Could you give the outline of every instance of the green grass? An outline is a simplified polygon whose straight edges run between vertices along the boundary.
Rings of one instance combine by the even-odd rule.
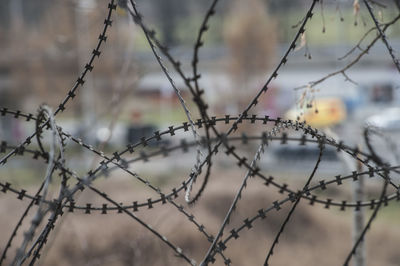
[[[323,20],[320,8],[316,8],[314,11],[314,15],[306,26],[306,36],[309,45],[329,45],[341,43],[356,43],[364,34],[367,31],[375,25],[367,12],[362,8],[357,18],[357,26],[353,25],[356,19],[353,13],[353,9],[348,9],[342,10],[343,18],[344,19],[341,23],[339,13],[335,10],[337,9],[329,8],[324,9],[325,29],[325,33],[323,33]],[[293,37],[298,28],[292,28],[292,26],[297,24],[304,15],[305,10],[290,10],[283,15],[276,16],[280,29],[280,41],[289,42]],[[396,14],[392,9],[388,8],[382,12],[383,16],[383,22],[385,23],[393,19]],[[389,37],[400,37],[400,27],[393,26],[390,31],[386,31]],[[371,38],[376,36],[373,32],[370,37]]]

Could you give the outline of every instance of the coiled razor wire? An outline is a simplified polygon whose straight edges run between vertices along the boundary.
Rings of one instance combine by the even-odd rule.
[[[9,249],[13,247],[16,251],[15,257],[9,261],[14,265],[37,263],[54,227],[59,226],[64,213],[82,212],[86,214],[125,214],[162,242],[177,256],[189,265],[207,265],[216,261],[217,254],[227,266],[236,263],[224,253],[232,240],[238,241],[243,229],[258,230],[253,224],[257,219],[264,219],[274,210],[279,212],[286,203],[292,206],[281,224],[266,254],[264,265],[271,265],[269,261],[278,245],[280,236],[285,233],[286,225],[294,219],[293,214],[300,201],[307,201],[309,206],[322,205],[327,209],[336,207],[343,211],[349,208],[357,210],[368,208],[374,211],[342,264],[347,266],[359,245],[363,241],[382,207],[400,199],[399,187],[393,176],[400,173],[400,165],[389,165],[375,150],[370,141],[371,133],[387,139],[382,133],[368,127],[364,132],[364,139],[369,152],[350,147],[342,141],[336,140],[302,122],[272,118],[267,115],[250,114],[268,90],[272,80],[276,78],[296,46],[300,37],[306,30],[307,23],[311,20],[317,0],[312,0],[304,18],[297,24],[299,28],[287,50],[265,83],[239,115],[210,116],[208,104],[201,95],[207,93],[201,89],[201,75],[198,68],[200,48],[203,44],[204,35],[209,28],[210,18],[216,14],[217,0],[212,1],[200,26],[193,49],[192,76],[185,74],[180,63],[157,38],[155,32],[146,25],[136,3],[131,0],[117,1],[120,7],[126,9],[134,21],[141,28],[158,63],[179,100],[188,120],[177,126],[172,125],[163,131],[156,131],[150,136],[143,136],[138,143],[129,143],[126,148],[109,154],[99,150],[67,132],[56,123],[56,116],[66,110],[68,102],[76,97],[77,90],[84,87],[86,74],[94,69],[95,58],[101,55],[100,47],[107,41],[107,32],[112,25],[112,14],[118,5],[111,0],[107,6],[108,11],[97,44],[91,53],[90,58],[76,81],[54,112],[45,105],[39,107],[37,116],[0,106],[0,117],[7,117],[35,123],[35,130],[20,144],[14,144],[4,141],[0,142],[0,166],[6,168],[10,160],[28,156],[35,160],[41,160],[46,168],[45,176],[35,193],[29,193],[27,188],[18,188],[13,183],[0,181],[0,193],[14,196],[29,203],[18,220],[2,252],[0,264],[5,263]],[[220,150],[240,168],[246,168],[246,173],[215,235],[201,223],[202,217],[196,217],[183,205],[177,201],[182,196],[190,206],[201,204],[201,197],[210,182],[212,165],[217,163],[216,158]],[[279,182],[279,177],[268,176],[258,165],[271,143],[307,145],[318,146],[319,153],[315,164],[301,190],[289,188],[288,184]],[[188,252],[171,241],[161,232],[138,216],[139,212],[164,204],[170,204],[176,212],[208,241],[209,247],[200,262],[196,262]],[[138,162],[152,163],[159,157],[169,157],[175,152],[189,153],[196,150],[196,159],[185,179],[167,193],[134,170]],[[281,194],[287,195],[284,199],[273,201],[272,205],[254,211],[255,215],[244,219],[243,224],[230,230],[226,229],[248,184],[258,178],[267,188],[272,187]],[[95,187],[94,180],[109,176],[116,170],[122,171],[148,188],[156,196],[145,199],[128,199],[124,202],[117,202],[108,194]],[[347,181],[357,182],[361,176],[373,177],[383,183],[379,198],[355,202],[325,198],[315,193],[335,185],[340,186]],[[399,68],[399,62],[385,34],[386,30],[397,22],[400,16],[385,24],[379,23],[373,9],[374,1],[363,0],[365,5],[375,25],[345,57],[354,52],[369,33],[375,29],[379,35],[346,67],[319,80],[309,83],[311,87],[321,83],[334,75],[341,74],[348,78],[345,72],[359,61],[380,38],[384,43],[396,67]],[[346,175],[338,175],[314,181],[315,176],[324,158],[324,151],[329,147],[339,153],[344,153],[365,166],[366,171],[354,171]],[[99,165],[83,175],[68,167],[65,151],[73,143],[97,156]],[[195,119],[161,58],[161,54],[169,61],[186,85],[200,114],[200,118]],[[76,203],[78,192],[91,191],[105,201],[97,205]],[[164,144],[164,140],[176,137],[178,132],[184,133],[191,131],[194,140],[183,139],[177,144]],[[262,130],[259,135],[235,134],[245,124]],[[203,181],[194,198],[190,195],[193,185],[206,165]],[[258,142],[258,147],[251,161],[247,156],[243,156],[240,147],[247,146],[251,149]],[[49,195],[50,186],[58,174],[60,180],[58,196]],[[22,244],[12,244],[24,223],[30,225],[28,231],[23,233]],[[45,137],[49,134],[50,151],[46,151],[46,146],[42,142]],[[37,210],[30,222],[26,222],[29,212]],[[221,130],[220,125],[228,125],[228,130]],[[146,152],[150,144],[156,147]],[[33,147],[32,142],[37,142],[37,148]],[[204,136],[199,132],[204,129]],[[391,153],[398,153],[393,148]]]

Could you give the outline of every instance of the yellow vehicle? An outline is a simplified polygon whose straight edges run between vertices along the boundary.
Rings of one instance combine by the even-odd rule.
[[[300,121],[304,121],[311,126],[317,128],[322,128],[327,127],[334,126],[340,123],[346,119],[346,109],[345,105],[341,99],[337,98],[320,98],[316,99],[311,103],[312,107],[303,109],[295,107],[286,112],[285,117],[287,119],[296,120],[300,117]]]

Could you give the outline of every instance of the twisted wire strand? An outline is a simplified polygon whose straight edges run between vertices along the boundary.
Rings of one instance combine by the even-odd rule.
[[[48,164],[42,188],[39,190],[42,190],[42,198],[46,199],[48,192],[48,188],[50,184],[53,173],[55,169],[55,164],[54,160],[56,147],[57,143],[57,132],[56,125],[52,111],[49,107],[45,106],[41,106],[39,109],[39,113],[38,117],[42,117],[45,113],[48,116],[49,124],[52,133],[51,136],[51,142],[49,154],[48,159]],[[34,233],[36,229],[40,224],[46,214],[49,210],[48,206],[40,202],[37,210],[31,222],[31,226],[28,231],[24,235],[24,239],[22,243],[18,249],[14,259],[13,264],[17,265],[21,265],[26,258],[25,251],[29,242],[31,241],[34,236]],[[38,143],[42,153],[44,153],[44,149],[40,141],[40,135],[38,132]],[[37,124],[37,131],[39,128],[40,119],[36,120]]]
[[[208,264],[208,259],[210,255],[214,250],[218,241],[222,235],[226,225],[229,223],[230,218],[232,214],[235,209],[238,202],[241,197],[243,191],[247,184],[249,177],[253,177],[257,171],[260,171],[256,166],[256,162],[260,160],[261,156],[264,152],[264,148],[266,144],[263,140],[258,148],[250,165],[251,169],[256,169],[254,170],[248,170],[238,190],[235,195],[230,207],[226,214],[224,219],[213,242],[209,248],[203,260],[202,264]],[[272,128],[271,132],[270,132],[266,133],[270,136],[272,132],[275,132],[280,129],[279,125]]]
[[[273,254],[274,247],[275,248],[278,244],[280,235],[284,233],[283,232],[294,212],[299,203],[300,203],[301,197],[296,197],[296,199],[285,219],[281,225],[279,230],[275,237],[273,242],[269,250],[266,258],[264,264],[265,266],[269,265],[268,263],[270,258]],[[320,164],[323,153],[324,147],[323,143],[320,143],[319,148],[319,154],[316,162],[311,174],[310,175],[308,179],[304,185],[302,190],[303,190],[307,189],[313,178]]]
[[[360,175],[369,175],[371,178],[376,173],[384,171],[380,168],[370,168],[366,171],[362,172],[352,172],[352,174],[345,176],[338,175],[333,179],[325,183],[325,181],[318,185],[315,189],[328,184],[334,183],[338,185],[342,185],[341,181],[352,178],[355,182]],[[181,149],[186,149],[190,146],[196,145],[193,142],[191,143],[182,143],[167,150],[163,148],[159,151],[154,152],[153,154],[142,155],[136,158],[127,161],[128,164],[139,161],[148,160],[154,156],[161,155],[165,156],[167,151],[169,153],[174,150]],[[267,185],[271,184],[277,188],[278,190],[289,194],[295,191],[290,190],[288,186],[279,184],[273,181],[271,177],[268,178],[258,172],[255,171],[255,174],[263,179]],[[268,141],[292,141],[299,142],[300,144],[309,142],[310,143],[318,143],[318,141],[313,139],[297,138],[292,138],[283,136],[281,137],[270,137]],[[78,209],[90,211],[102,211],[117,210],[117,208],[109,208],[89,206],[86,206],[71,205],[66,207],[74,209]],[[265,141],[265,136],[259,136],[233,137],[226,139],[229,141],[242,141],[261,140]],[[149,207],[149,204],[153,205],[162,202],[162,198],[150,202],[138,203],[136,205],[122,206],[125,208],[132,208]],[[22,192],[12,188],[12,186],[8,183],[4,184],[0,183],[3,188],[2,192],[4,193],[10,191],[18,195],[22,195]],[[347,203],[343,205],[343,203],[331,201],[332,206],[345,207],[356,207],[360,205],[354,203]],[[172,193],[165,196],[176,197],[181,188],[176,188]],[[374,202],[373,200],[365,203],[360,203],[362,207],[370,206]],[[26,193],[22,198],[40,200]],[[79,178],[79,176],[68,169],[62,169],[72,176],[73,175]],[[325,204],[328,202],[315,198],[315,203]],[[387,169],[390,171],[396,171],[400,166],[393,166]],[[120,168],[117,164],[113,168],[107,168],[111,171]],[[24,150],[33,154],[39,154],[38,152],[29,150]],[[311,196],[303,196],[307,199],[311,200]],[[99,172],[99,176],[105,174]],[[52,202],[44,201],[48,204]],[[46,155],[41,156],[45,159]],[[15,147],[10,146],[11,149]],[[395,197],[395,194],[391,195]],[[313,199],[314,195],[312,195]]]
[[[93,62],[94,64],[95,56],[100,57],[101,53],[100,49],[103,43],[108,39],[106,34],[108,29],[112,24],[111,15],[112,17],[112,11],[116,9],[116,5],[114,4],[115,0],[110,0],[107,7],[108,9],[108,13],[104,21],[104,26],[102,31],[98,38],[98,42],[95,48],[92,52],[91,57],[89,61],[85,66],[85,68],[78,78],[72,89],[70,89],[65,98],[59,105],[54,114],[55,117],[59,113],[64,111],[66,107],[65,106],[68,102],[76,96],[76,91],[79,87],[83,85],[85,81],[84,79],[88,71],[92,71],[94,67]],[[18,147],[7,154],[2,158],[0,158],[0,166],[5,165],[8,159],[12,156],[16,154],[17,149],[25,146],[31,143],[32,138],[34,138],[37,132],[35,131],[22,142]],[[41,128],[42,129],[49,123],[44,123]]]
[[[104,153],[96,151],[89,145],[84,144],[81,140],[77,139],[71,138],[74,142],[92,151],[106,159],[108,162],[104,163],[104,161],[100,162],[100,169],[103,170],[106,163],[110,163],[114,160],[118,161],[121,160],[120,156],[127,151],[121,152],[118,156],[113,153],[114,157],[112,158],[104,157]],[[366,156],[367,158],[366,160],[362,160],[357,157],[363,164],[367,163],[369,159],[368,155],[346,146],[339,142],[339,144],[331,140],[327,139],[326,143],[335,147],[339,150],[344,150],[350,155],[360,154]],[[302,124],[298,123],[293,126],[297,130],[302,128],[306,134],[311,134],[312,138],[316,136],[325,140],[325,136],[319,135],[313,131],[309,128],[303,128]],[[283,189],[284,191],[290,193],[294,192],[280,185],[260,174],[256,173],[259,176],[265,181],[272,184],[281,190]],[[271,140],[279,140],[286,141],[290,140],[299,141],[299,139],[294,138],[294,139],[289,138],[286,136],[282,136],[282,138],[275,138],[275,139],[270,136],[267,139],[266,135],[260,136],[264,141]],[[315,140],[302,138],[300,140],[302,142],[318,142]],[[139,158],[141,160],[145,160],[149,158],[149,155],[142,154]],[[147,142],[142,140],[134,146],[136,147],[141,144],[145,146]],[[370,173],[373,173],[373,167],[367,164]],[[161,148],[161,153],[164,154],[169,151]],[[95,172],[88,171],[92,174],[98,172],[99,169],[96,168]],[[246,136],[242,136],[243,140],[249,138]],[[285,127],[289,127],[290,123],[286,123]],[[186,143],[182,143],[183,147],[187,145]],[[227,156],[231,154],[231,152],[227,152]],[[141,182],[147,183],[146,179]],[[182,189],[182,186],[178,190],[178,191]],[[230,118],[234,120],[237,118]],[[255,122],[256,120],[253,116],[253,117]],[[266,121],[264,117],[264,123]],[[281,123],[285,125],[285,122]],[[175,192],[171,194],[176,194]],[[275,123],[277,122],[275,119]],[[129,147],[132,148],[132,146]]]
[[[386,195],[387,188],[389,184],[389,177],[388,179],[389,174],[387,170],[386,169],[387,166],[383,163],[382,159],[378,156],[371,144],[368,135],[368,129],[364,129],[364,139],[366,143],[369,150],[373,156],[373,159],[378,166],[384,167],[384,182],[382,188],[379,202],[370,217],[367,223],[362,231],[353,245],[351,250],[345,260],[344,264],[342,265],[347,266],[348,266],[350,261],[352,257],[356,252],[358,247],[363,240],[367,232],[371,227],[373,222],[377,216],[378,213],[382,205],[382,201]]]
[[[191,94],[195,97],[194,98],[195,102],[200,112],[201,118],[205,120],[205,119],[209,118],[207,112],[207,106],[204,102],[202,98],[203,91],[200,90],[199,85],[199,78],[201,77],[198,73],[198,54],[201,46],[203,45],[202,38],[203,35],[208,29],[207,23],[211,17],[215,14],[215,8],[219,0],[214,0],[207,11],[199,30],[197,39],[194,47],[192,63],[193,76],[193,80],[195,85],[195,92]],[[204,177],[203,182],[200,188],[194,197],[191,200],[190,195],[193,185],[196,181],[198,175],[194,175],[194,178],[190,181],[187,189],[185,195],[185,199],[187,203],[192,204],[197,201],[200,197],[206,186],[208,182],[209,177],[211,173],[212,159],[212,150],[209,144],[207,146],[209,157],[205,176]],[[205,127],[206,139],[209,140],[210,138],[210,127],[207,123]],[[218,134],[215,128],[211,125],[213,128],[217,136]]]
[[[32,154],[34,159],[42,158],[47,164],[46,178],[35,194],[29,194],[24,188],[16,189],[9,183],[0,182],[0,188],[3,193],[10,191],[21,200],[29,200],[29,203],[14,229],[0,259],[0,264],[4,261],[7,252],[18,230],[34,205],[38,205],[36,216],[14,258],[14,264],[20,265],[30,258],[29,265],[34,265],[39,258],[50,234],[56,223],[63,214],[63,210],[83,210],[87,215],[94,211],[100,211],[104,214],[111,211],[126,214],[174,251],[177,256],[193,266],[197,263],[159,232],[134,214],[142,207],[152,208],[153,204],[159,203],[164,204],[168,202],[195,228],[210,242],[210,246],[200,266],[215,262],[216,253],[220,255],[226,265],[231,265],[231,260],[223,254],[228,242],[239,238],[239,234],[244,228],[251,229],[253,221],[265,218],[267,214],[273,210],[279,211],[284,203],[292,203],[291,209],[281,225],[265,261],[266,266],[279,239],[301,199],[306,200],[310,205],[323,204],[325,208],[338,207],[343,211],[347,208],[369,208],[374,210],[368,222],[345,260],[344,265],[348,264],[376,218],[380,209],[391,201],[400,199],[399,187],[390,175],[400,173],[398,165],[390,165],[383,161],[370,143],[369,135],[377,133],[369,128],[364,131],[364,136],[369,152],[362,152],[324,134],[306,124],[278,118],[272,119],[267,116],[248,115],[249,111],[256,106],[283,65],[287,62],[289,54],[294,51],[299,38],[305,31],[305,26],[310,19],[317,0],[312,1],[306,15],[298,24],[299,30],[277,66],[262,87],[238,116],[210,117],[207,111],[208,106],[202,97],[204,92],[200,88],[200,75],[198,71],[199,53],[210,18],[214,15],[218,0],[213,0],[202,21],[193,50],[192,68],[193,77],[189,78],[185,76],[180,64],[158,40],[155,35],[144,23],[135,3],[131,0],[118,1],[118,4],[124,3],[134,22],[141,27],[154,56],[180,101],[188,120],[181,125],[171,126],[167,130],[154,132],[152,136],[143,138],[135,144],[129,143],[126,148],[108,155],[66,132],[54,122],[54,116],[64,111],[68,102],[74,98],[79,87],[83,87],[85,75],[93,70],[95,57],[99,57],[101,44],[106,41],[106,31],[112,24],[111,15],[116,6],[113,0],[108,3],[108,11],[98,43],[78,80],[54,113],[45,108],[36,116],[0,107],[0,116],[10,116],[36,122],[36,130],[21,145],[13,146],[3,141],[0,145],[0,153],[7,153],[0,161],[3,166],[12,155]],[[189,204],[196,202],[207,186],[215,156],[222,145],[227,157],[246,169],[246,173],[215,238],[205,228],[194,216],[174,200],[180,191],[186,191],[184,198]],[[287,184],[276,182],[272,176],[266,178],[256,164],[270,141],[280,141],[280,145],[292,141],[303,145],[311,143],[319,145],[319,156],[311,174],[301,191],[296,191],[289,188]],[[165,194],[156,186],[129,168],[131,164],[141,161],[146,162],[160,155],[167,157],[175,150],[187,152],[189,148],[197,148],[196,161],[188,177],[178,186],[172,188],[172,192]],[[230,235],[222,239],[223,232],[247,184],[248,178],[256,175],[267,186],[271,185],[281,193],[288,195],[284,200],[274,202],[270,208],[258,210],[256,216],[246,218],[240,227],[232,230]],[[140,182],[157,194],[157,198],[131,204],[118,203],[109,196],[92,185],[95,180],[116,170],[121,170]],[[375,176],[383,180],[383,186],[378,199],[364,201],[350,202],[322,198],[311,192],[318,189],[322,191],[331,185],[341,185],[343,181],[356,180],[363,175]],[[400,19],[400,14],[390,22],[380,25],[368,1],[363,0],[376,26],[365,33],[358,42],[343,58],[348,56],[357,49],[361,51],[355,59],[342,69],[309,84],[312,87],[337,74],[342,74],[347,80],[352,81],[345,72],[357,63],[375,44],[380,37],[400,72],[400,65],[394,54],[385,34],[386,30]],[[367,167],[367,171],[359,172],[355,171],[345,176],[338,175],[331,179],[323,180],[311,186],[311,182],[320,164],[325,145],[347,154]],[[77,144],[85,150],[89,150],[101,158],[98,166],[93,165],[87,174],[81,176],[66,167],[64,153],[67,140]],[[167,58],[183,80],[192,96],[201,118],[195,122],[180,92],[159,55],[158,50]],[[264,130],[261,136],[231,136],[242,125],[244,121],[265,125],[275,123],[272,130]],[[87,188],[107,202],[100,207],[96,207],[88,203],[80,206],[75,204],[75,193]],[[246,144],[250,141],[262,141],[251,163],[246,156],[241,156],[234,142],[239,141]],[[174,137],[178,131],[186,132],[190,130],[195,140],[190,142],[182,141],[176,146],[161,146],[161,140],[168,136]],[[51,177],[55,171],[60,173],[61,181],[58,197],[51,201],[47,196]],[[208,166],[201,186],[192,199],[190,194],[194,183],[200,174],[204,165]],[[42,142],[42,133],[43,129],[51,129],[52,139],[49,152],[46,151]],[[364,50],[359,46],[373,30],[377,30],[378,35]],[[34,232],[48,212],[51,217],[38,235]],[[148,143],[154,143],[161,148],[148,153],[137,149],[148,147]],[[220,133],[216,126],[220,123],[231,124],[224,133]],[[286,134],[288,130],[300,131],[303,137],[291,137]],[[38,149],[26,148],[36,136]],[[72,176],[78,182],[70,188],[68,183]],[[204,127],[205,136],[201,138],[197,130]],[[36,236],[34,242],[26,252],[27,244]],[[201,146],[207,150],[207,155],[202,155]],[[57,146],[59,151],[58,158],[54,154]],[[391,195],[388,191],[389,187],[395,191]],[[127,159],[128,153],[135,157]],[[370,0],[371,4],[381,4]]]
[[[128,6],[128,11],[132,18],[134,22],[140,26],[152,51],[152,52],[156,59],[160,67],[167,78],[174,91],[178,98],[188,120],[195,140],[198,140],[199,135],[195,128],[193,118],[192,120],[191,114],[180,91],[176,86],[174,81],[170,75],[168,70],[164,64],[161,57],[157,54],[156,47],[149,36],[155,33],[150,34],[147,29],[144,25],[142,21],[142,16],[139,12],[134,1],[130,0],[130,5],[131,3],[132,11]],[[198,173],[198,166],[200,162],[202,155],[200,149],[200,142],[197,151],[197,160],[196,164],[194,168]]]
[[[380,37],[385,45],[392,59],[394,64],[399,72],[400,74],[400,63],[398,59],[395,56],[393,52],[393,49],[389,43],[386,36],[384,32],[381,28],[377,19],[374,14],[370,5],[367,0],[363,0],[364,3],[375,25],[377,30],[379,33]]]

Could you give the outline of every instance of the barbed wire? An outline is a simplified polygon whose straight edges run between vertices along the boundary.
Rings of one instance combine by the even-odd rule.
[[[84,147],[88,149],[92,149],[91,147],[84,144],[79,140],[75,140],[76,143],[80,144]],[[279,140],[284,143],[288,141],[288,137],[284,135],[283,135],[281,139]],[[248,141],[249,138],[247,136],[243,136],[239,138],[244,142]],[[9,114],[22,113],[20,112],[8,111]],[[252,118],[255,122],[257,118],[253,117],[248,119],[252,120]],[[261,119],[260,118],[257,120],[264,120],[263,124],[265,121],[268,121],[265,118]],[[30,117],[27,115],[22,115],[18,117]],[[148,158],[148,156],[143,156],[143,153],[141,157],[149,159]],[[38,120],[33,117],[32,120]],[[300,140],[304,142],[304,138],[303,138]],[[163,133],[169,132],[171,131],[169,130]],[[232,117],[234,118],[230,118],[234,120],[236,118]],[[219,119],[221,120],[217,120],[222,122],[223,120]],[[143,141],[139,143],[145,143]],[[276,127],[276,125],[274,129],[275,131]],[[183,128],[184,128],[184,126],[180,127]],[[265,134],[263,137],[265,138]],[[275,123],[277,121],[276,119]],[[229,115],[228,117],[229,119]],[[184,145],[183,143],[182,145]],[[354,151],[353,153],[355,153]],[[101,154],[100,152],[99,154]],[[271,136],[270,137],[271,139]]]
[[[46,167],[46,172],[41,184],[33,194],[29,187],[17,188],[13,183],[13,178],[8,182],[0,182],[0,191],[4,194],[10,192],[20,200],[30,201],[13,229],[0,258],[0,265],[6,262],[7,254],[30,212],[35,209],[29,228],[23,235],[22,242],[15,247],[16,253],[11,265],[20,265],[28,261],[31,266],[37,263],[53,229],[58,227],[65,211],[69,213],[81,211],[85,214],[124,214],[168,247],[182,261],[191,265],[198,264],[189,252],[180,247],[160,231],[138,216],[139,212],[154,208],[157,203],[164,207],[168,203],[175,212],[183,216],[185,221],[205,239],[209,245],[199,265],[214,263],[218,254],[226,266],[235,263],[225,254],[229,241],[238,239],[244,229],[256,230],[253,224],[256,220],[265,219],[273,210],[280,211],[286,203],[290,208],[276,233],[265,258],[264,265],[270,265],[269,261],[288,223],[294,219],[293,214],[301,201],[307,201],[309,206],[323,205],[326,209],[337,207],[342,211],[351,208],[357,210],[368,208],[374,211],[346,257],[343,265],[348,265],[359,245],[363,241],[382,207],[388,206],[392,201],[400,201],[399,185],[393,176],[400,173],[400,165],[389,165],[379,154],[369,140],[374,135],[381,137],[388,143],[389,139],[381,132],[369,127],[364,130],[364,140],[369,152],[348,146],[342,141],[336,140],[303,122],[272,118],[267,115],[250,114],[268,90],[272,80],[276,78],[296,46],[299,39],[306,30],[306,26],[312,17],[315,6],[319,1],[323,13],[323,1],[312,0],[304,18],[296,25],[297,30],[291,43],[264,84],[251,99],[246,107],[239,115],[210,116],[209,105],[203,96],[206,92],[201,86],[201,74],[199,70],[199,54],[211,17],[215,15],[218,0],[213,0],[205,13],[193,47],[192,76],[185,74],[180,63],[157,38],[155,32],[146,25],[138,8],[133,1],[118,1],[119,6],[127,10],[136,24],[141,28],[158,64],[178,98],[188,120],[177,126],[172,125],[162,131],[158,130],[147,136],[142,136],[137,143],[130,143],[123,149],[109,154],[88,144],[69,133],[56,123],[55,117],[66,110],[68,102],[76,98],[78,89],[83,87],[86,75],[93,70],[96,57],[100,57],[100,49],[107,39],[107,33],[112,24],[111,15],[118,5],[112,0],[107,5],[107,14],[97,44],[91,53],[90,58],[74,84],[54,112],[47,106],[38,107],[38,116],[0,106],[0,118],[19,119],[35,124],[35,130],[20,144],[11,144],[3,139],[0,144],[0,153],[6,153],[0,160],[0,168],[6,168],[10,160],[31,155],[33,160],[42,160]],[[224,150],[225,157],[246,171],[214,236],[202,221],[203,217],[196,216],[180,203],[181,193],[185,191],[184,199],[192,208],[196,208],[201,196],[209,184],[213,165],[218,165],[219,150]],[[279,147],[291,144],[315,146],[318,152],[313,169],[300,190],[289,188],[288,184],[279,182],[279,177],[267,176],[261,168],[263,155],[273,152],[267,149],[273,142]],[[188,153],[193,149],[197,151],[194,165],[184,163],[190,172],[180,185],[175,186],[167,193],[148,179],[133,170],[138,162],[155,163],[156,157],[171,158],[174,152]],[[366,32],[354,47],[340,59],[348,57],[357,49],[361,51],[347,66],[320,79],[309,83],[308,87],[313,87],[338,74],[351,81],[346,72],[371,50],[380,37],[383,41],[396,67],[400,71],[399,63],[384,33],[400,19],[400,14],[387,23],[379,23],[372,10],[370,4],[381,6],[378,2],[363,0],[376,27]],[[245,217],[242,224],[232,230],[227,228],[251,179],[257,177],[267,188],[272,187],[280,194],[285,194],[285,199],[276,200],[268,207],[257,210],[254,216]],[[157,196],[143,199],[129,199],[124,203],[120,203],[94,185],[95,180],[112,175],[114,171],[121,171],[141,183]],[[347,181],[357,182],[361,175],[384,181],[378,198],[352,202],[345,199],[325,198],[317,193],[327,190],[331,186],[340,186]],[[354,171],[346,175],[338,174],[331,178],[315,180],[317,170],[321,170],[325,152],[329,148],[338,153],[343,152],[368,169],[364,171]],[[96,155],[97,164],[81,176],[75,169],[67,167],[66,149],[73,144]],[[196,120],[162,60],[161,54],[169,61],[188,89],[201,117]],[[86,190],[90,191],[106,202],[99,205],[88,203],[77,203],[77,194]],[[193,185],[206,164],[205,172],[202,184],[194,196],[190,195]],[[238,134],[238,129],[247,127],[263,128],[259,135]],[[57,196],[53,199],[49,192],[57,173],[60,177]],[[258,141],[258,146],[251,162],[240,147],[252,149]],[[375,30],[379,33],[364,50],[361,45],[369,34]],[[165,140],[174,139],[189,132],[193,135],[172,144],[165,144]],[[391,152],[398,159],[397,150],[392,147]],[[325,28],[325,19],[323,15],[323,32]],[[204,137],[199,133],[203,127]],[[31,145],[35,139],[37,147]],[[151,151],[145,150],[153,144]],[[174,173],[170,179],[176,179]]]
[[[152,157],[161,155],[165,157],[170,155],[173,150],[181,150],[187,153],[189,148],[194,146],[195,142],[188,143],[182,140],[180,144],[173,147],[163,147],[158,151],[148,154],[142,153],[136,158],[125,160],[125,162],[120,164],[112,161],[100,152],[96,151],[90,146],[85,144],[80,140],[73,138],[75,137],[67,136],[72,140],[83,147],[90,150],[103,158],[107,159],[109,164],[110,162],[116,165],[112,168],[107,168],[107,171],[99,171],[97,176],[95,178],[109,175],[113,170],[120,169],[126,170],[127,166],[134,162],[143,161],[148,162]],[[306,134],[301,137],[291,137],[285,134],[281,136],[276,137],[268,136],[264,133],[260,136],[249,136],[245,135],[223,139],[228,142],[236,141],[242,142],[242,144],[249,144],[249,141],[254,141],[261,140],[265,143],[276,141],[282,144],[290,142],[297,142],[301,145],[306,145],[306,143],[323,143],[326,145],[330,145],[336,148],[338,147],[329,142],[322,142],[318,140],[306,138]],[[286,186],[280,185],[259,173],[259,169],[249,168],[255,172],[255,175],[259,175],[264,181],[266,180],[275,186],[280,190],[290,193],[295,193]],[[367,174],[372,178],[376,172],[384,171],[382,169],[369,167],[369,170],[360,174]],[[29,152],[34,154],[34,159],[37,159],[41,152],[26,150],[23,152]],[[343,179],[352,178],[357,181],[357,173],[353,172],[352,174],[343,178]],[[67,169],[62,170],[78,178],[80,177],[77,174]],[[141,204],[134,204],[138,207],[148,207],[148,202]],[[92,210],[96,210],[95,208],[80,207],[76,206],[73,208]],[[6,142],[2,142],[3,149],[7,149],[8,147]],[[43,153],[41,157],[47,161],[48,155]],[[147,180],[144,180],[139,177],[143,183],[150,185]],[[395,172],[398,167],[394,166],[390,170]],[[173,189],[178,193],[183,187]],[[101,163],[103,170],[107,163]],[[358,151],[352,149],[351,153],[354,154]],[[152,190],[157,190],[159,189],[153,186]],[[99,208],[97,210],[107,210],[109,209]],[[5,185],[6,191],[10,186]],[[158,203],[151,200],[151,204]],[[216,138],[211,141],[216,142]],[[130,175],[135,175],[135,172]],[[229,151],[227,155],[231,154]],[[341,176],[337,176],[338,179]],[[325,204],[325,202],[321,202],[321,203]]]
[[[289,221],[293,214],[301,199],[301,197],[297,197],[295,201],[285,219],[281,225],[281,226],[268,252],[267,256],[265,260],[264,265],[268,265],[269,259],[273,254],[273,250],[274,248],[278,243],[280,235],[282,234],[284,230],[286,225]],[[310,184],[319,166],[323,153],[324,147],[323,143],[320,143],[319,148],[319,153],[317,161],[313,169],[311,174],[308,179],[304,185],[302,190],[305,190]]]
[[[248,137],[246,136],[242,136],[240,139],[243,141],[241,142],[245,142],[245,139],[248,140]],[[282,137],[282,140],[287,141],[287,137]],[[80,143],[80,141],[78,140],[74,140],[78,143]],[[12,114],[16,112],[11,112],[10,110],[10,114]],[[149,157],[147,156],[142,156],[147,158]],[[103,207],[103,212],[104,210],[104,205]],[[83,144],[82,144],[83,146],[85,145]],[[90,149],[89,146],[88,149]],[[88,212],[88,210],[85,211]]]
[[[144,24],[142,20],[142,16],[139,12],[134,1],[130,0],[130,3],[132,7],[132,10],[127,6],[129,13],[132,17],[133,21],[139,25],[142,29],[145,35],[147,41],[160,67],[167,78],[179,100],[187,118],[190,124],[190,127],[193,133],[195,140],[199,139],[199,135],[194,126],[194,122],[191,116],[191,114],[182,96],[180,91],[175,84],[174,80],[173,80],[168,71],[168,70],[162,61],[162,59],[158,54],[156,50],[156,46],[154,45],[150,36],[155,34],[155,32],[149,32],[147,28]],[[198,172],[198,169],[202,155],[199,148],[197,151],[197,161],[194,167],[195,171]]]
[[[388,42],[387,38],[385,34],[382,30],[377,19],[374,14],[370,5],[368,1],[364,0],[364,4],[365,4],[372,19],[373,20],[377,30],[379,33],[380,37],[385,45],[392,59],[394,64],[399,72],[400,72],[400,65],[399,61],[395,56],[393,52],[393,49]]]

